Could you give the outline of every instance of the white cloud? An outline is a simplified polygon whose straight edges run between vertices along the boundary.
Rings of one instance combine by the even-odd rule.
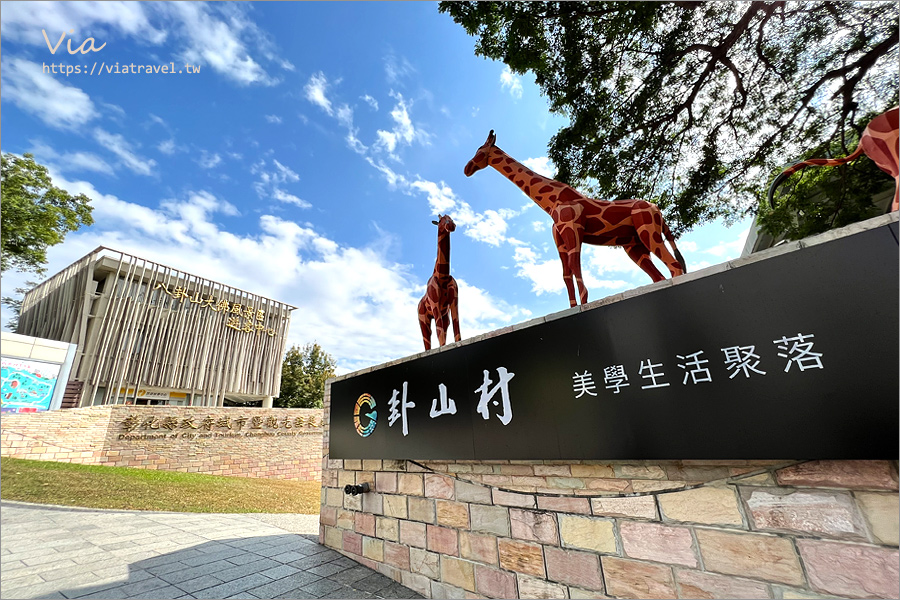
[[[296,306],[286,346],[314,341],[338,359],[338,371],[342,373],[423,351],[415,307],[424,290],[407,266],[389,260],[377,243],[348,247],[319,234],[313,227],[264,214],[247,234],[234,234],[220,227],[214,219],[237,214],[233,206],[219,197],[201,190],[163,201],[158,208],[147,208],[101,192],[85,181],[69,181],[52,172],[54,182],[73,193],[84,193],[93,199],[95,225],[69,234],[64,243],[49,249],[48,273],[55,273],[101,245]],[[459,279],[463,337],[467,338],[530,316],[528,311],[502,301]],[[4,288],[22,284],[10,274],[3,274]]]
[[[220,164],[222,159],[218,153],[211,154],[202,149],[200,157],[196,161],[199,166],[204,169],[211,169]]]
[[[700,250],[700,252],[710,254],[720,259],[720,261],[729,260],[739,257],[743,249],[749,229],[743,231],[738,234],[737,238],[728,242],[722,241],[711,247]],[[689,249],[685,246],[691,242],[684,242],[685,250]]]
[[[59,129],[73,129],[84,125],[100,116],[89,95],[79,88],[63,83],[58,75],[44,74],[42,65],[22,58],[10,57],[3,60],[3,68],[0,74],[2,81],[3,98],[12,102],[21,109],[36,116],[49,126]]]
[[[43,143],[33,141],[28,151],[34,155],[37,162],[61,172],[77,172],[90,171],[110,175],[115,175],[112,167],[100,157],[90,152],[67,152],[59,153],[54,148]]]
[[[157,149],[164,154],[171,155],[175,153],[178,149],[176,143],[174,139],[169,139],[161,142],[157,145]]]
[[[536,173],[545,177],[552,178],[556,170],[555,165],[550,161],[548,157],[544,156],[545,157],[533,158],[529,158],[522,161],[524,165]]]
[[[95,48],[106,42],[105,35],[112,31],[132,36],[150,44],[159,44],[167,39],[166,32],[151,25],[145,11],[149,5],[132,2],[85,1],[81,2],[42,2],[38,11],[35,5],[27,2],[3,2],[3,18],[0,22],[0,34],[18,42],[48,47],[40,30],[44,29],[52,47],[56,46],[62,33],[66,32],[66,38],[57,51],[57,55],[67,48],[67,43],[70,38],[74,49],[89,37],[95,37]],[[75,33],[70,36],[68,32],[73,29]]]
[[[298,174],[288,167],[281,163],[276,159],[272,159],[272,167],[267,167],[266,160],[261,160],[251,168],[251,173],[258,176],[259,180],[254,183],[254,188],[260,198],[272,198],[283,203],[292,204],[301,208],[310,208],[312,204],[284,190],[284,185],[298,182],[300,178]]]
[[[539,296],[545,293],[560,293],[566,291],[562,275],[562,268],[559,259],[539,261],[537,254],[532,247],[520,246],[515,249],[513,259],[518,269],[517,276],[532,281],[532,291]]]
[[[401,83],[402,79],[409,77],[417,71],[405,57],[395,55],[391,53],[384,58],[385,72],[388,83],[393,85]]]
[[[159,5],[158,9],[169,12],[173,21],[181,30],[180,40],[182,47],[178,52],[180,59],[194,65],[207,66],[240,85],[260,84],[265,85],[274,85],[279,81],[268,75],[259,63],[252,58],[245,42],[241,39],[241,35],[258,38],[258,29],[236,8],[223,8],[225,18],[221,20],[215,10],[217,7],[199,3],[179,2]]]
[[[361,97],[361,99],[362,99],[370,105],[373,109],[377,111],[379,107],[377,100],[371,96],[367,94]]]
[[[399,145],[409,146],[415,139],[424,145],[428,145],[430,137],[424,130],[415,128],[409,114],[410,105],[406,102],[401,94],[392,91],[391,96],[396,99],[397,103],[390,114],[395,126],[390,131],[380,130],[376,131],[377,139],[372,149],[386,151],[390,157],[396,161],[400,160],[395,151]]]
[[[0,32],[10,40],[49,48],[41,30],[45,31],[51,47],[59,43],[61,33],[67,33],[56,53],[67,52],[68,44],[77,49],[89,37],[94,37],[94,47],[109,51],[109,43],[125,36],[133,38],[138,44],[157,46],[163,45],[180,61],[210,69],[240,85],[274,85],[280,81],[269,75],[251,53],[259,55],[285,70],[294,70],[294,66],[278,54],[269,38],[248,16],[249,9],[244,6],[214,3],[190,3],[91,2],[43,2],[39,5],[21,2],[4,2]]]
[[[280,124],[283,122],[282,118],[276,115],[265,115],[265,118],[268,123],[275,124]]]
[[[619,273],[632,276],[637,273],[644,275],[627,256],[621,248],[614,248],[583,245],[581,259],[582,279],[588,289],[589,299],[597,299],[597,295],[591,290],[604,289],[610,291],[619,291],[632,287],[634,283],[618,278],[602,277],[608,273]],[[554,257],[543,260],[531,246],[520,246],[515,248],[513,259],[518,269],[517,276],[531,281],[533,291],[539,296],[545,293],[566,294],[562,264],[554,248]],[[577,285],[575,291],[577,297]]]
[[[306,99],[323,109],[328,115],[334,115],[331,103],[326,94],[329,83],[324,75],[321,71],[312,75],[305,86],[304,91]]]
[[[152,159],[145,158],[135,154],[130,143],[120,134],[112,134],[100,128],[94,130],[94,139],[105,148],[114,154],[119,157],[121,163],[132,171],[142,175],[152,175],[157,162]]]
[[[532,222],[532,226],[535,232],[540,232],[549,229],[549,225],[550,221],[545,220],[543,221],[536,221]]]
[[[523,89],[520,78],[512,72],[509,66],[506,66],[500,77],[501,88],[508,91],[513,98],[520,99],[523,93]]]
[[[318,106],[330,116],[334,117],[347,131],[345,139],[349,147],[359,154],[365,154],[368,149],[358,138],[358,128],[354,127],[353,120],[353,110],[345,103],[336,108],[326,94],[331,84],[321,71],[310,77],[304,89],[306,100]]]

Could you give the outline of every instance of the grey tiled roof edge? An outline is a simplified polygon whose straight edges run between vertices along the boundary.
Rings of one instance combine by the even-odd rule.
[[[764,260],[870,230],[888,225],[900,221],[900,213],[893,212],[795,241],[789,242],[743,257],[728,261],[674,278],[642,286],[557,312],[525,321],[471,337],[423,352],[365,368],[329,379],[328,384],[438,353],[452,351],[460,347],[551,321],[563,318],[642,295],[651,293],[675,285],[683,285],[693,281]]]

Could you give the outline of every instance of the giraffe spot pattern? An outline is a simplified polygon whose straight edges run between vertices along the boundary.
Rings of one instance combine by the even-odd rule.
[[[565,187],[559,194],[558,198],[560,202],[563,202],[581,199],[583,197],[570,187]]]

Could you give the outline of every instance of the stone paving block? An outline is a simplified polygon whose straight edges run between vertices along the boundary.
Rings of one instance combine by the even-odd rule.
[[[300,571],[292,575],[252,588],[252,591],[261,598],[282,598],[284,593],[310,584],[321,579],[319,576],[305,571]]]
[[[241,578],[196,592],[192,593],[196,598],[214,599],[227,597],[235,594],[264,584],[270,582],[269,578],[257,573],[245,576]]]
[[[232,566],[217,573],[212,573],[224,582],[232,581],[253,573],[257,573],[266,570],[278,567],[283,565],[271,559],[264,558],[257,561],[238,566]]]
[[[272,568],[260,571],[260,573],[272,579],[280,579],[299,572],[296,568],[283,564]]]
[[[212,563],[195,567],[176,570],[165,573],[155,573],[155,575],[169,583],[177,585],[180,581],[186,581],[204,575],[218,573],[222,573],[236,567],[231,564],[221,560],[221,563]]]
[[[203,555],[192,558],[184,559],[180,561],[189,566],[195,566],[210,562],[208,561],[224,560],[243,553],[243,551],[237,548],[225,548],[212,553],[204,553]]]
[[[375,598],[375,596],[370,593],[357,590],[346,586],[343,586],[321,596],[321,598],[332,599],[358,599]]]
[[[330,549],[329,551],[305,557],[305,558],[290,562],[289,565],[299,569],[304,570],[332,561],[342,556],[341,554]]]
[[[177,571],[185,569],[186,565],[176,560],[156,565],[149,566],[144,569],[155,575],[160,576]],[[258,557],[254,559],[255,561]]]
[[[185,592],[193,594],[195,592],[221,584],[223,581],[211,575],[203,575],[203,576],[190,580],[179,582],[177,587]]]
[[[383,589],[394,583],[393,580],[379,573],[373,573],[372,575],[354,582],[352,587],[355,589],[376,594]]]
[[[328,576],[328,579],[332,580],[344,585],[352,586],[352,584],[373,574],[372,570],[363,566],[354,566],[340,571]]]
[[[42,565],[32,567],[24,566],[18,569],[13,569],[5,566],[3,570],[7,577],[23,577],[26,575],[39,575],[47,571],[47,568]],[[70,560],[67,560],[60,562],[59,567],[72,567],[76,566],[75,561]]]
[[[326,563],[307,570],[307,572],[323,578],[331,576],[346,570],[348,568],[332,563]]]
[[[155,577],[153,578],[144,580],[139,582],[122,585],[109,589],[104,592],[107,598],[125,598],[131,596],[137,596],[148,597],[149,593],[155,590],[164,588],[171,587],[169,583],[161,579]]]
[[[301,559],[307,556],[302,553],[291,550],[291,551],[286,552],[268,557],[272,560],[281,563],[288,563],[292,561]],[[253,555],[259,557],[257,558],[262,558],[262,555]]]

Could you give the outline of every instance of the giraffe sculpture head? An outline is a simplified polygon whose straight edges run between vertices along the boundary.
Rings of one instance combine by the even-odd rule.
[[[464,169],[464,174],[468,177],[487,166],[491,150],[494,146],[496,138],[493,130],[491,130],[485,143],[477,150],[475,155],[466,165]]]
[[[439,220],[437,221],[432,221],[433,224],[438,226],[439,231],[439,235],[446,233],[450,233],[455,231],[456,227],[455,223],[449,215],[442,215],[438,214]]]

